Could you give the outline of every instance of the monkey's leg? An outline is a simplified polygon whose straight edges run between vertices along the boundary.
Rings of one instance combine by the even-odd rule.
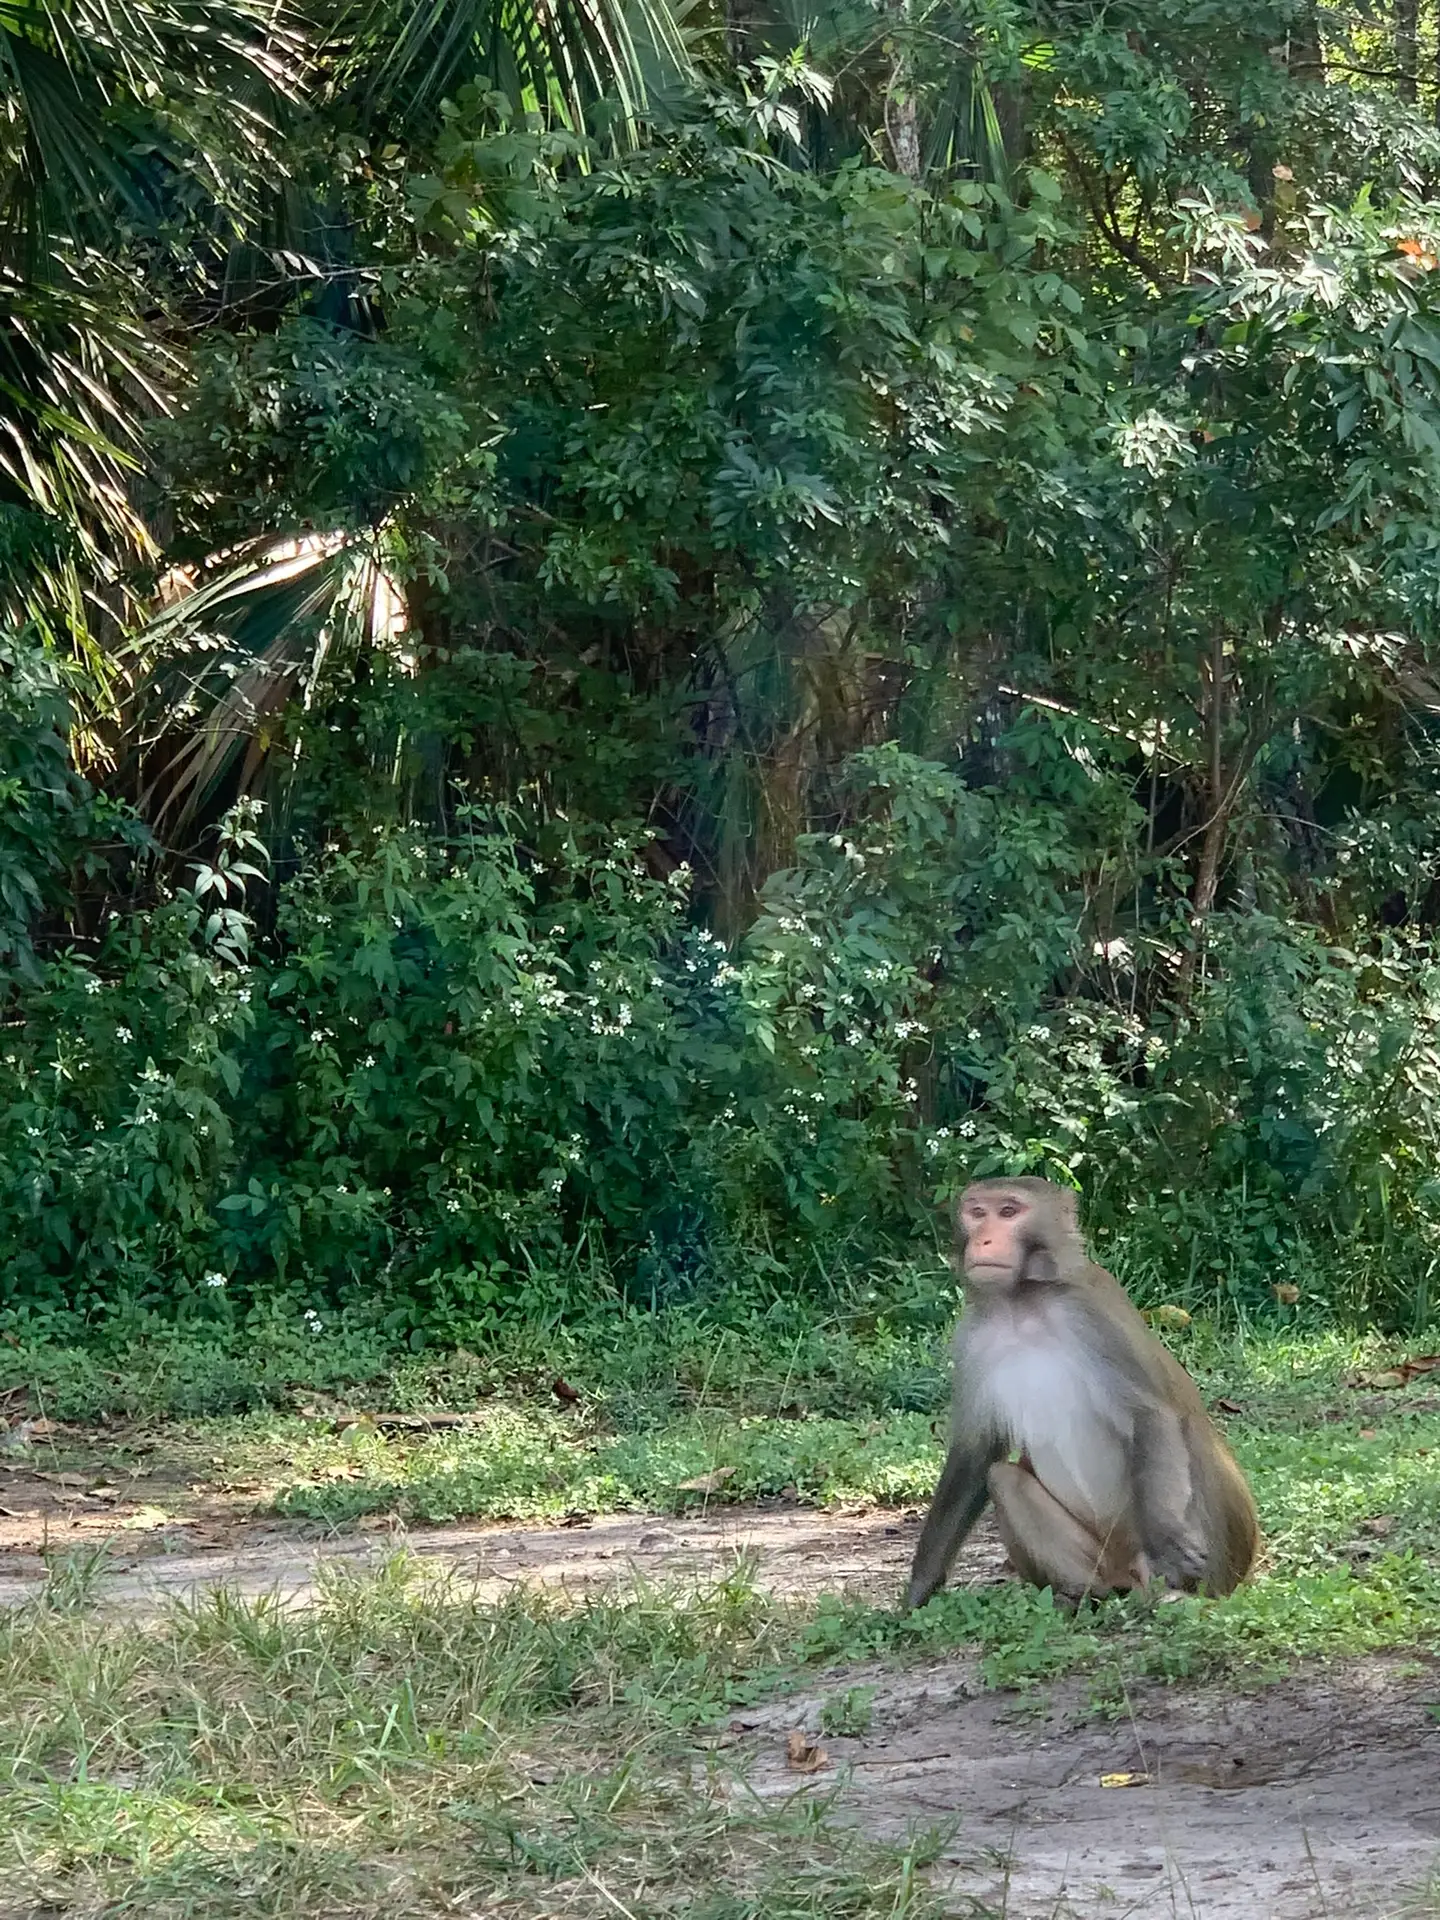
[[[989,1484],[999,1532],[1020,1578],[1068,1597],[1099,1596],[1144,1583],[1145,1569],[1136,1565],[1134,1554],[1122,1542],[1102,1540],[1060,1504],[1031,1472],[1022,1466],[999,1462],[990,1469]]]

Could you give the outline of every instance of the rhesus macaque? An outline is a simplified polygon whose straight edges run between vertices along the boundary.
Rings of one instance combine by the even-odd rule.
[[[1224,1595],[1245,1578],[1258,1552],[1258,1520],[1248,1486],[1183,1367],[1159,1344],[1113,1276],[1089,1260],[1081,1242],[1074,1195],[1036,1177],[977,1181],[963,1193],[956,1211],[956,1243],[963,1243],[964,1308],[954,1341],[955,1378],[950,1448],[912,1563],[906,1607],[921,1607],[944,1583],[957,1550],[990,1498],[1010,1560],[1021,1578],[1069,1598],[1097,1597],[1163,1580],[1170,1588]]]

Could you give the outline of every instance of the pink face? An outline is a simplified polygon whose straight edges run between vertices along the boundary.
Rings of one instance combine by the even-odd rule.
[[[964,1268],[967,1275],[982,1279],[1013,1278],[1021,1272],[1025,1257],[1023,1228],[1033,1210],[1031,1201],[1019,1192],[1000,1190],[971,1190],[962,1197],[959,1219],[965,1238]]]

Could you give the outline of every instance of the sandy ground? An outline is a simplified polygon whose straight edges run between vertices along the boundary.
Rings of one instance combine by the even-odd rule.
[[[898,1596],[921,1517],[880,1510],[845,1516],[792,1507],[766,1511],[727,1509],[681,1521],[622,1515],[597,1517],[558,1527],[462,1525],[408,1530],[387,1523],[344,1534],[262,1522],[178,1527],[137,1545],[134,1535],[54,1526],[45,1538],[0,1547],[0,1604],[20,1602],[39,1593],[46,1576],[45,1556],[103,1553],[96,1584],[109,1603],[146,1608],[199,1587],[225,1585],[248,1595],[276,1592],[298,1603],[312,1597],[321,1565],[359,1570],[376,1567],[399,1547],[460,1579],[486,1598],[497,1598],[518,1583],[541,1581],[577,1589],[624,1581],[637,1571],[652,1577],[713,1578],[746,1554],[756,1557],[758,1581],[770,1591],[798,1595],[846,1587],[877,1600]],[[998,1578],[1004,1561],[997,1541],[977,1540],[967,1556],[965,1578]]]
[[[926,1827],[948,1834],[937,1876],[957,1913],[1031,1920],[1115,1920],[1129,1915],[1191,1920],[1377,1920],[1440,1911],[1419,1894],[1440,1863],[1440,1657],[1371,1662],[1299,1676],[1252,1694],[1174,1687],[1139,1691],[1120,1718],[1097,1718],[1082,1682],[1023,1697],[983,1691],[971,1660],[827,1675],[824,1694],[787,1700],[734,1722],[718,1741],[750,1789],[765,1795],[825,1792],[872,1833],[892,1840]],[[712,1577],[746,1554],[766,1589],[791,1596],[843,1589],[884,1605],[899,1593],[920,1520],[918,1512],[721,1509],[681,1520],[608,1515],[557,1527],[462,1526],[404,1531],[387,1523],[341,1533],[253,1519],[242,1500],[194,1500],[180,1517],[144,1501],[149,1488],[95,1489],[94,1474],[65,1476],[16,1465],[0,1476],[0,1604],[24,1602],[42,1587],[46,1555],[100,1553],[94,1577],[103,1602],[147,1612],[169,1597],[219,1585],[306,1602],[323,1566],[375,1567],[400,1546],[490,1598],[536,1580],[581,1590],[634,1577]],[[871,1725],[862,1738],[828,1739],[819,1732],[823,1698],[862,1684],[875,1687]],[[1008,1577],[999,1542],[982,1525],[956,1568],[957,1582],[984,1584]],[[797,1729],[825,1750],[825,1765],[801,1776],[787,1764],[786,1738]],[[1127,1786],[1100,1784],[1114,1774],[1132,1776]]]
[[[1102,1920],[1102,1916],[1186,1916],[1188,1920],[1316,1920],[1440,1913],[1422,1892],[1440,1861],[1440,1723],[1426,1706],[1440,1695],[1440,1672],[1400,1662],[1375,1662],[1295,1678],[1247,1696],[1219,1690],[1144,1689],[1119,1720],[1098,1720],[1087,1710],[1084,1684],[1050,1689],[1042,1702],[980,1691],[972,1668],[957,1662],[906,1673],[856,1671],[829,1685],[877,1684],[872,1727],[862,1740],[819,1736],[819,1695],[732,1723],[731,1740],[754,1751],[750,1782],[763,1793],[793,1793],[798,1782],[786,1763],[785,1733],[798,1725],[819,1742],[828,1764],[803,1791],[833,1791],[875,1835],[899,1841],[919,1827],[951,1830],[939,1872],[961,1913],[1003,1914],[1019,1920]],[[1103,1775],[1139,1776],[1130,1786],[1102,1786]]]

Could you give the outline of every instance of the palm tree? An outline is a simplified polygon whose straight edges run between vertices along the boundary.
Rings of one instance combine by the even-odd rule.
[[[130,569],[156,553],[137,500],[141,422],[161,406],[175,360],[164,321],[170,294],[194,268],[196,250],[244,218],[275,149],[276,114],[299,92],[302,40],[278,7],[263,0],[0,0],[0,614],[31,619],[49,639],[76,645],[105,679],[99,634]]]

